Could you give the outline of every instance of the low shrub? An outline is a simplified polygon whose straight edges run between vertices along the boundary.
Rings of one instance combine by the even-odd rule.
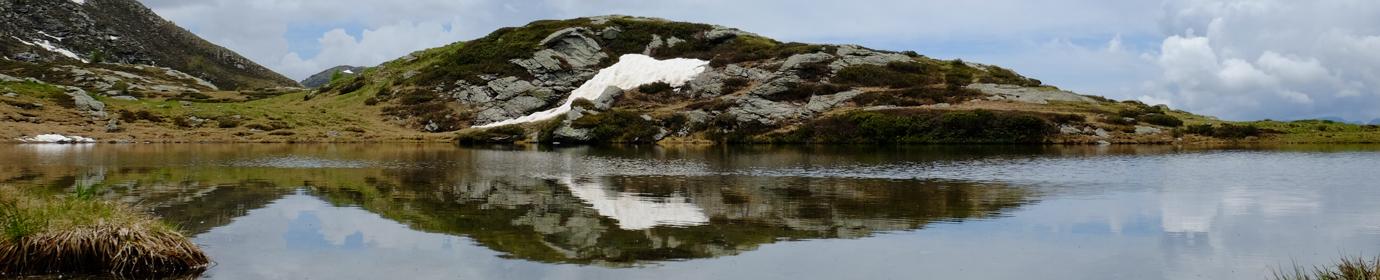
[[[776,101],[808,101],[812,96],[819,95],[827,95],[852,90],[848,86],[831,83],[827,84],[811,82],[797,83],[785,91],[768,96],[765,96],[765,99]]]
[[[290,131],[275,131],[268,133],[268,135],[281,136],[288,136],[295,135],[295,133]]]
[[[572,121],[572,127],[591,129],[593,141],[609,143],[623,143],[652,142],[654,137],[659,131],[655,121],[643,118],[642,114],[632,111],[614,109],[595,115],[588,115]]]
[[[484,143],[511,142],[521,140],[526,135],[526,130],[520,126],[516,125],[506,125],[478,131],[475,131],[461,134],[456,137],[457,141],[461,143]]]
[[[1211,125],[1189,125],[1184,130],[1185,133],[1228,139],[1237,139],[1255,136],[1260,136],[1264,131],[1252,125],[1237,125],[1224,123],[1214,127]]]
[[[265,123],[257,123],[246,125],[245,127],[258,130],[265,131],[274,131],[284,129],[289,129],[293,127],[284,121],[276,120]]]
[[[670,84],[663,82],[656,82],[652,83],[639,86],[638,89],[641,93],[646,94],[653,95],[666,93],[670,92],[674,89]]]
[[[729,78],[724,80],[721,89],[723,94],[731,94],[748,87],[751,81],[747,79],[735,77],[736,78]]]
[[[859,111],[810,121],[794,132],[770,136],[773,142],[792,143],[854,143],[861,144],[898,143],[916,144],[939,143],[1039,143],[1052,133],[1052,127],[1042,119],[1034,115],[1019,113],[1001,113],[985,110],[960,111],[916,110],[891,110],[887,111]]]
[[[241,119],[230,116],[221,116],[216,118],[217,123],[219,128],[233,128],[237,127],[241,125]]]
[[[1182,126],[1184,122],[1179,118],[1167,115],[1159,114],[1149,114],[1151,115],[1146,115],[1140,118],[1140,120],[1150,124],[1172,127],[1178,127]]]
[[[1052,120],[1056,123],[1064,124],[1075,123],[1082,123],[1086,121],[1086,116],[1079,114],[1057,114],[1052,117]]]

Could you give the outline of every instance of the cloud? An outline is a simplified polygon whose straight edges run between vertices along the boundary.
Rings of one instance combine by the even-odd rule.
[[[1169,102],[1179,108],[1235,120],[1271,118],[1292,119],[1335,116],[1353,120],[1367,120],[1380,115],[1374,104],[1380,104],[1380,75],[1380,20],[1380,2],[1343,0],[1302,2],[1266,0],[1169,0],[1164,2],[1159,27],[1168,34],[1157,54],[1149,53],[1163,72],[1157,77],[1148,77],[1142,90],[1145,97]],[[1206,30],[1206,34],[1196,34],[1198,30]]]

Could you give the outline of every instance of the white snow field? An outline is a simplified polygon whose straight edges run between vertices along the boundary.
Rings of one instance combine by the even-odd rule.
[[[624,90],[628,90],[642,85],[660,82],[664,82],[674,87],[680,87],[705,71],[709,62],[703,60],[679,58],[664,60],[657,60],[648,56],[639,54],[627,54],[620,57],[619,62],[607,68],[603,69],[594,77],[572,92],[565,102],[559,107],[544,111],[534,113],[526,116],[475,127],[483,128],[539,121],[553,118],[568,113],[574,100],[581,98],[592,100],[598,99],[607,87],[614,86]]]

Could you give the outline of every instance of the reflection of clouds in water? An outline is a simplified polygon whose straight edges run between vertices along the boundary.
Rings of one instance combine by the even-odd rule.
[[[355,208],[337,208],[314,197],[303,195],[292,195],[279,200],[269,207],[278,211],[284,219],[289,220],[290,228],[298,230],[312,229],[314,234],[319,234],[321,239],[333,246],[343,246],[353,235],[359,235],[363,243],[379,248],[436,250],[449,241],[450,236],[441,236],[415,231],[395,221],[381,218],[378,214]]]
[[[701,208],[689,202],[688,198],[676,194],[670,197],[653,199],[632,194],[608,190],[601,183],[580,181],[568,177],[562,178],[559,182],[569,187],[573,195],[593,205],[593,209],[597,210],[600,215],[619,220],[619,227],[626,230],[638,230],[647,229],[657,226],[691,226],[705,224],[710,221]]]
[[[483,275],[504,275],[504,260],[494,258],[495,252],[475,246],[454,244],[459,237],[412,230],[401,224],[361,209],[336,207],[313,197],[299,194],[286,196],[261,209],[251,210],[248,215],[236,218],[235,222],[196,236],[193,241],[200,245],[219,264],[209,270],[207,276],[222,279],[483,279]],[[431,269],[417,270],[418,266]]]

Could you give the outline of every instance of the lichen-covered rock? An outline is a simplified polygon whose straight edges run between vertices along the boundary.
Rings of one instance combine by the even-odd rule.
[[[730,96],[723,99],[737,102],[738,105],[728,109],[728,113],[736,114],[738,122],[748,122],[753,121],[766,124],[772,124],[779,120],[797,117],[797,109],[793,106],[756,97],[742,97]]]
[[[701,97],[709,97],[718,96],[723,94],[723,83],[725,75],[715,71],[710,70],[702,73],[694,79],[687,83],[687,85],[689,92],[694,93]]]
[[[805,106],[802,111],[802,115],[812,116],[821,113],[826,112],[843,104],[855,97],[863,93],[863,91],[854,89],[856,90],[852,90],[831,95],[812,96],[810,100]]]
[[[121,130],[118,119],[113,118],[107,121],[106,130],[108,132],[117,132]]]
[[[903,61],[914,61],[908,56],[897,53],[887,53],[870,50],[856,45],[840,45],[835,54],[840,58],[829,66],[836,71],[849,66],[866,64],[873,65],[886,65],[892,62]]]
[[[1163,133],[1163,130],[1159,128],[1146,126],[1135,126],[1135,133],[1138,135],[1155,135]]]
[[[806,81],[801,78],[793,74],[786,74],[784,75],[780,75],[769,81],[750,90],[749,93],[750,95],[766,97],[789,90],[792,86]]]
[[[66,87],[66,92],[65,93],[73,98],[77,109],[79,111],[85,112],[92,115],[103,116],[108,115],[104,111],[106,104],[93,98],[85,91],[79,88],[73,87]]]
[[[613,86],[608,86],[600,95],[598,99],[592,100],[598,110],[607,110],[611,108],[615,100],[618,96],[622,95],[624,91],[620,88]]]
[[[966,86],[966,88],[979,90],[985,93],[994,95],[990,99],[996,100],[1007,99],[1023,102],[1039,104],[1048,104],[1048,100],[1052,100],[1082,102],[1087,102],[1097,106],[1096,100],[1070,92],[1058,90],[1049,90],[1030,88],[1015,85],[995,84],[980,83]]]
[[[1062,134],[1069,135],[1077,135],[1083,133],[1083,130],[1077,128],[1077,127],[1067,124],[1063,124],[1061,125],[1060,126],[1060,131]]]
[[[714,42],[718,42],[742,36],[759,36],[756,34],[747,32],[734,28],[730,28],[723,26],[715,25],[712,30],[705,33],[705,38],[710,41]]]
[[[827,61],[836,57],[831,54],[820,52],[817,53],[801,54],[793,55],[785,60],[778,71],[786,71],[794,69],[801,64],[808,63],[815,63]]]
[[[774,77],[772,72],[765,70],[754,68],[747,68],[739,66],[735,64],[731,64],[726,66],[723,73],[727,78],[742,78],[759,82],[766,82]]]

